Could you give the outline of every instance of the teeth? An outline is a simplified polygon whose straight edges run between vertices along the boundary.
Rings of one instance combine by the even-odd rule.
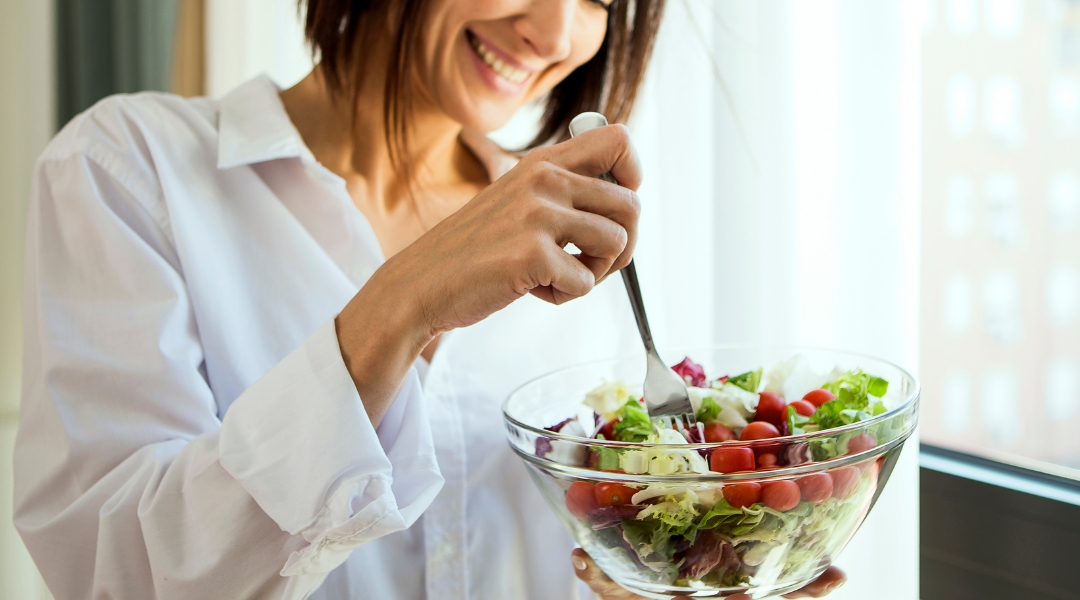
[[[520,83],[524,81],[529,77],[530,73],[526,71],[515,68],[507,64],[497,56],[478,39],[470,35],[469,39],[472,46],[475,51],[488,66],[502,77],[513,83]]]

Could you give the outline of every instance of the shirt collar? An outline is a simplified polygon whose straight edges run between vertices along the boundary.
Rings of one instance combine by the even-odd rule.
[[[260,75],[228,93],[219,101],[219,122],[218,169],[226,169],[284,158],[299,158],[308,162],[317,162],[289,117],[280,98],[278,86],[266,75]],[[519,157],[504,150],[483,134],[466,130],[462,132],[461,139],[475,154],[487,170],[491,181],[497,180],[518,163]]]
[[[284,158],[314,159],[286,112],[280,98],[278,86],[265,75],[261,75],[236,88],[221,99],[219,105],[218,169],[226,169]]]

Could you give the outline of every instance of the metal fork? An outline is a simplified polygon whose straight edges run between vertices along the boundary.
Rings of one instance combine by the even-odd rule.
[[[644,386],[644,398],[647,410],[651,417],[673,417],[675,428],[681,431],[690,428],[696,428],[696,420],[685,382],[661,358],[655,348],[644,306],[634,262],[632,260],[621,272],[645,350],[647,354],[647,368]],[[569,127],[572,138],[586,131],[608,125],[605,115],[593,112],[586,112],[578,115],[571,122]],[[617,183],[609,172],[598,177],[612,183]]]

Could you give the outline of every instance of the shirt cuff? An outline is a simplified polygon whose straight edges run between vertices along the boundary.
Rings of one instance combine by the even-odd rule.
[[[345,560],[351,550],[367,542],[411,526],[436,496],[444,483],[436,461],[423,393],[415,368],[411,370],[377,431],[373,428],[340,353],[334,320],[330,321],[243,393],[225,413],[219,440],[220,463],[284,531],[303,538],[310,544],[290,557],[281,575],[327,573]]]

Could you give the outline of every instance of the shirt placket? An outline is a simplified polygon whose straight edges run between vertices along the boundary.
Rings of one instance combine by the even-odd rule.
[[[427,378],[427,406],[438,464],[445,481],[443,488],[422,517],[424,532],[426,560],[426,595],[430,599],[464,600],[468,597],[466,517],[466,460],[463,427],[459,401],[447,369],[436,359],[429,370]]]

